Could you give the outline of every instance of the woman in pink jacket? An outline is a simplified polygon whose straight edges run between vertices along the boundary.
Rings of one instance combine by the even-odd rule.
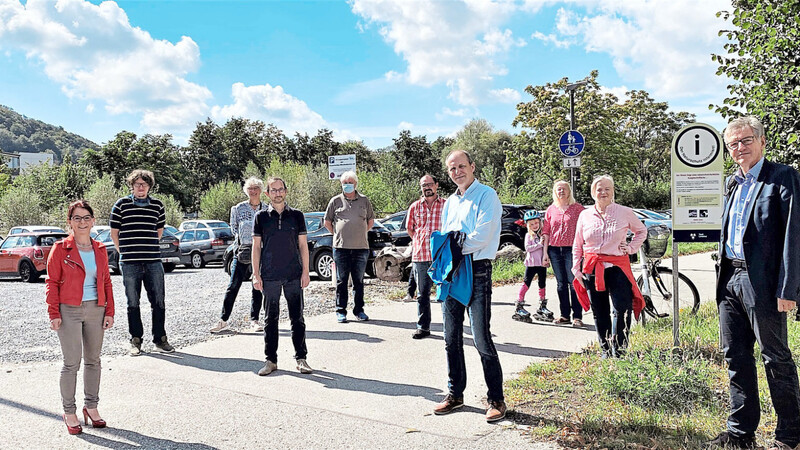
[[[585,311],[591,305],[594,314],[597,333],[604,356],[622,357],[627,347],[632,310],[637,316],[645,304],[631,271],[629,255],[637,252],[647,236],[646,228],[630,208],[616,204],[614,200],[614,182],[610,176],[604,175],[594,179],[591,185],[591,194],[596,203],[582,212],[578,219],[573,250],[573,272],[575,276],[574,286]],[[626,242],[628,230],[634,233],[631,243]]]
[[[78,369],[83,355],[84,365],[84,406],[82,411],[85,423],[95,428],[102,428],[106,426],[97,409],[100,378],[100,354],[105,330],[109,329],[114,323],[114,301],[106,248],[89,236],[94,222],[93,210],[86,200],[78,200],[69,205],[67,219],[71,235],[54,245],[48,257],[46,287],[46,298],[51,329],[56,331],[60,341],[64,362],[60,377],[60,388],[64,413],[63,418],[69,434],[80,434],[82,430],[76,411],[75,395]]]

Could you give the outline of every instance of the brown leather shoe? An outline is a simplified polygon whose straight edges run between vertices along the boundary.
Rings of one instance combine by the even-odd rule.
[[[447,394],[443,400],[435,405],[434,410],[434,414],[439,415],[443,415],[448,414],[457,409],[463,407],[463,398],[457,398],[451,394]]]
[[[724,431],[712,440],[705,442],[705,446],[715,446],[723,448],[736,448],[753,449],[757,448],[755,437],[743,438],[739,438],[732,435],[727,431]]]
[[[492,423],[504,419],[506,415],[507,408],[505,403],[501,401],[493,401],[489,400],[489,406],[485,415],[486,421]]]

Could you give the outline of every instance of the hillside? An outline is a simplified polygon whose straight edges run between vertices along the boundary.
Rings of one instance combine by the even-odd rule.
[[[100,147],[95,143],[78,135],[65,131],[63,127],[51,125],[38,120],[32,119],[20,114],[8,107],[0,105],[0,150],[13,153],[24,152],[38,153],[51,151],[55,156],[56,161],[62,161],[64,155],[69,154],[74,158],[80,155],[84,149],[89,148],[97,149]]]

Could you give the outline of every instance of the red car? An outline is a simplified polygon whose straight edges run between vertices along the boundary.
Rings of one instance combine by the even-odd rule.
[[[0,245],[0,277],[19,277],[26,282],[34,282],[46,273],[47,258],[54,243],[68,236],[66,233],[46,232],[33,232],[10,235]]]

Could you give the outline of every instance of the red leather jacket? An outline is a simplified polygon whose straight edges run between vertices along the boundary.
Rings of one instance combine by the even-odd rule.
[[[85,269],[72,235],[60,241],[55,243],[49,254],[47,263],[46,294],[46,300],[50,319],[61,318],[59,304],[78,306],[82,304]],[[102,243],[92,240],[93,247],[97,269],[97,282],[98,306],[105,306],[105,316],[113,317],[115,313],[114,307],[113,290],[109,271],[107,251]]]

